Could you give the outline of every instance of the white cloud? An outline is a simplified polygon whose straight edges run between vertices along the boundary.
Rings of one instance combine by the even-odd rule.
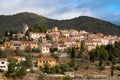
[[[58,20],[65,19],[69,19],[80,16],[87,16],[96,17],[100,18],[104,20],[108,19],[109,22],[111,18],[112,19],[111,21],[119,20],[120,21],[119,19],[115,19],[115,17],[109,18],[105,18],[106,14],[109,15],[107,14],[109,13],[105,12],[107,8],[105,7],[108,5],[113,3],[114,2],[120,2],[119,0],[110,0],[112,1],[106,0],[98,0],[100,1],[94,0],[79,0],[81,1],[77,0],[0,0],[0,15],[10,15],[22,12],[31,12],[36,13],[43,16],[55,19],[60,19]],[[115,12],[111,13],[114,14],[114,13]],[[105,17],[102,17],[103,16]]]
[[[9,15],[18,13],[23,12],[33,12],[41,15],[46,16],[51,13],[55,13],[58,7],[65,5],[63,4],[62,3],[63,0],[62,1],[60,0],[48,0],[50,1],[46,0],[1,0],[0,3],[1,7],[0,8],[0,15],[4,15],[2,14],[7,15]]]
[[[92,13],[93,12],[88,9],[80,9],[79,11],[75,10],[76,11],[70,11],[60,14],[51,16],[51,18],[62,20],[60,19],[71,19],[75,17],[84,16],[89,16],[93,17],[94,15],[94,17],[96,16]]]

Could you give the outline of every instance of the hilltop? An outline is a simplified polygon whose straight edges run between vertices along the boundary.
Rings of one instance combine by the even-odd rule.
[[[109,22],[105,21],[95,18],[86,16],[82,16],[67,20],[57,20],[51,19],[38,15],[34,13],[23,12],[25,13],[14,14],[16,15],[11,15],[7,16],[3,15],[0,16],[0,31],[1,33],[7,30],[7,31],[14,30],[21,31],[23,26],[22,25],[23,23],[27,23],[28,25],[28,26],[32,27],[36,24],[44,24],[48,26],[48,28],[50,28],[56,26],[57,26],[62,29],[69,29],[71,28],[81,30],[85,30],[89,32],[95,33],[100,32],[104,34],[119,35],[120,37],[120,27],[116,25]]]

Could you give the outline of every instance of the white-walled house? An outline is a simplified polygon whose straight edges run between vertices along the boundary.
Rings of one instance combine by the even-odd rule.
[[[77,35],[79,32],[77,30],[71,29],[70,31],[69,29],[70,35]]]
[[[102,45],[106,45],[109,44],[109,39],[102,38],[104,39],[101,40],[102,44]]]
[[[57,50],[61,52],[65,50],[67,48],[65,44],[59,43],[58,44],[54,44],[53,43],[52,48],[57,48]]]
[[[69,37],[70,34],[68,30],[62,30],[60,31],[62,36]]]
[[[85,40],[85,45],[88,51],[89,51],[96,48],[96,45],[94,45],[92,40]]]
[[[91,39],[87,40],[85,40],[85,46],[87,47],[88,51],[89,51],[96,48],[96,46],[101,46],[102,44],[102,42],[100,41],[95,41]]]
[[[58,51],[64,51],[66,49],[66,45],[64,44],[59,44],[57,45]]]
[[[41,37],[46,37],[46,34],[44,33],[34,32],[30,32],[29,34],[29,38],[35,40],[39,39]]]
[[[52,41],[58,41],[59,36],[60,35],[55,33],[51,35]]]
[[[38,48],[41,52],[41,53],[45,54],[43,53],[49,53],[50,52],[50,48],[49,45],[45,44],[42,44],[38,46]]]
[[[8,63],[7,58],[0,58],[0,69],[4,71],[8,71]]]
[[[66,45],[66,47],[72,47],[72,45],[76,43],[75,41],[68,38],[66,38],[62,40],[62,43]]]
[[[80,40],[80,35],[76,34],[78,35],[70,35],[70,38],[73,40]]]
[[[29,41],[6,41],[8,42],[4,42],[1,46],[0,44],[0,49],[5,50],[7,48],[11,50],[16,50],[16,49],[20,50],[24,50],[28,47],[33,48],[37,48],[38,47],[38,43],[37,42]]]

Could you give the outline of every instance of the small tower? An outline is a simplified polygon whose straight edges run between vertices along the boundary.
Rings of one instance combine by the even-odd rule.
[[[23,33],[25,34],[28,30],[29,28],[27,24],[25,23],[23,23]]]
[[[58,31],[58,27],[54,27],[54,31]]]

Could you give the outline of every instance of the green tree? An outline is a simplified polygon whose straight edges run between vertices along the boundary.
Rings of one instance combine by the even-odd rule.
[[[57,65],[55,66],[56,72],[57,73],[63,73],[63,72],[60,67],[61,66]]]
[[[101,69],[104,69],[104,64],[105,66],[104,61],[109,58],[109,54],[107,50],[106,51],[104,47],[97,47],[96,49],[96,53],[99,60],[99,65]]]
[[[26,59],[27,60],[22,63],[25,67],[26,68],[31,68],[32,66],[32,56],[30,54],[25,57]]]
[[[120,42],[115,42],[114,47],[114,53],[116,54],[113,54],[117,57],[120,57]]]
[[[111,69],[111,76],[115,75],[114,74],[114,69],[112,64]]]
[[[114,46],[110,44],[109,43],[106,47],[106,49],[108,52],[110,56],[109,59],[111,62],[112,63],[111,68],[111,76],[115,75],[114,74],[114,70],[113,66],[115,63],[115,59],[116,59],[114,51],[115,51],[114,48]],[[116,42],[115,43],[116,45]]]
[[[75,58],[76,56],[76,52],[74,47],[73,46],[70,52],[71,56],[71,58]]]
[[[107,50],[106,50],[102,47],[98,47],[97,50],[97,56],[99,59],[100,60],[105,60],[109,58],[109,54]]]
[[[64,80],[74,80],[69,76],[67,76],[62,79]]]
[[[17,77],[22,77],[25,75],[26,75],[26,69],[23,65],[18,67],[21,69],[18,69],[17,74],[16,73]]]
[[[95,51],[96,50],[91,50],[93,51],[89,52],[90,56],[90,61],[93,62],[94,62],[96,58]]]
[[[6,57],[6,54],[5,56],[3,52],[0,48],[0,58]]]
[[[48,28],[47,27],[46,25],[42,24],[37,24],[33,27],[32,31],[37,32],[46,32]]]
[[[76,63],[75,59],[72,59],[70,63],[70,66],[74,68],[76,67]]]
[[[5,75],[5,76],[9,78],[10,77],[14,79],[16,78],[16,68],[15,70],[16,65],[15,62],[11,62],[8,66],[8,70]]]
[[[50,66],[47,62],[44,66],[44,72],[46,73],[50,73],[51,69],[50,70]]]
[[[81,41],[81,44],[80,49],[81,55],[85,50],[85,41]]]
[[[109,59],[113,64],[114,59],[115,61],[114,49],[113,45],[109,44],[104,48],[108,51],[109,55]]]
[[[80,50],[77,56],[79,58],[81,58],[83,56],[85,49],[85,42],[83,41],[81,41]]]
[[[68,64],[64,63],[63,63],[59,65],[61,66],[60,67],[62,71],[68,71],[69,69],[69,68]]]
[[[50,71],[50,73],[56,73],[56,68],[54,67],[52,67]]]

